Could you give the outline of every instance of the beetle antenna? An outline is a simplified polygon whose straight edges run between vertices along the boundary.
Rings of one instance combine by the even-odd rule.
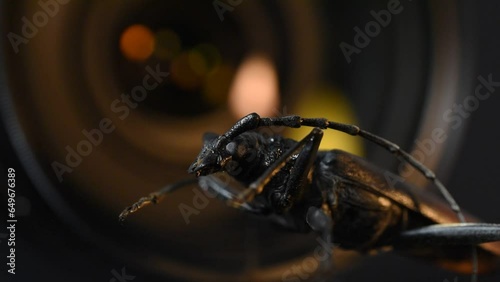
[[[394,143],[386,139],[362,129],[355,125],[340,123],[328,120],[324,118],[303,118],[299,116],[288,116],[265,118],[261,118],[257,113],[252,113],[242,118],[230,129],[223,135],[227,138],[231,138],[243,132],[255,129],[259,127],[282,126],[293,128],[298,128],[302,126],[315,127],[322,129],[331,129],[349,134],[355,136],[359,136],[380,146],[396,156],[400,157],[406,162],[419,171],[421,174],[434,183],[457,216],[458,220],[462,223],[466,222],[465,218],[459,206],[446,188],[436,176],[435,173],[417,160],[410,154],[402,149]]]
[[[157,191],[149,194],[148,196],[140,198],[137,202],[130,206],[126,208],[120,213],[119,218],[121,225],[129,215],[148,205],[152,204],[156,204],[160,202],[164,198],[165,194],[172,192],[182,187],[187,186],[191,184],[197,183],[198,180],[195,178],[186,178],[175,183],[168,185]]]

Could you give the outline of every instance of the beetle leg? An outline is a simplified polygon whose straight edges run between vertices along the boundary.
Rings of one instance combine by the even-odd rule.
[[[473,245],[490,242],[500,241],[500,224],[478,223],[460,223],[456,224],[440,224],[427,226],[402,232],[399,237],[398,241],[402,242],[417,243],[421,242],[426,244],[447,245],[464,245],[473,244]]]
[[[265,212],[255,204],[252,204],[248,202],[241,202],[236,200],[236,195],[232,190],[232,186],[237,184],[236,181],[225,181],[218,177],[214,175],[209,175],[207,176],[203,176],[199,178],[199,184],[200,188],[210,193],[214,193],[216,197],[226,202],[229,206],[248,212],[259,214]],[[229,179],[232,180],[232,178]]]
[[[333,263],[333,258],[332,254],[333,250],[332,237],[332,233],[333,223],[331,217],[327,215],[324,211],[319,208],[315,207],[310,207],[307,213],[306,220],[309,225],[311,229],[319,233],[323,241],[322,245],[325,244],[331,247],[327,247],[324,251],[326,256],[320,259],[320,268],[321,272],[328,271],[331,267]]]
[[[257,179],[251,183],[249,187],[236,198],[245,203],[246,202],[252,201],[254,197],[262,192],[266,184],[288,163],[295,157],[294,164],[289,173],[290,177],[287,181],[285,190],[279,195],[282,209],[287,209],[300,194],[305,187],[307,187],[307,178],[316,156],[322,137],[323,133],[319,128],[314,128],[310,133],[292,148],[284,154]]]
[[[149,194],[148,196],[140,198],[137,202],[130,206],[126,208],[120,213],[119,217],[119,221],[123,223],[128,215],[137,211],[143,207],[152,204],[156,204],[160,202],[164,198],[165,194],[172,192],[182,187],[192,184],[196,183],[198,180],[194,178],[187,178],[167,186],[155,192]]]
[[[500,241],[500,224],[476,223],[458,223],[456,224],[440,224],[427,226],[402,232],[395,244],[396,248],[406,248],[412,245],[416,246],[421,245],[431,246],[435,248],[446,246],[452,246],[455,250],[461,246],[472,245],[472,281],[477,281],[477,274],[479,270],[479,256],[476,245],[489,242]],[[489,262],[491,258],[486,261],[482,260],[483,266]]]

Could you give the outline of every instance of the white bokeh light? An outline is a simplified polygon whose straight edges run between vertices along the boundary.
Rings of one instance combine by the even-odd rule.
[[[255,55],[245,59],[243,63],[239,66],[229,93],[229,106],[232,113],[238,118],[255,111],[262,116],[271,116],[278,107],[279,99],[278,78],[273,63],[264,57]]]

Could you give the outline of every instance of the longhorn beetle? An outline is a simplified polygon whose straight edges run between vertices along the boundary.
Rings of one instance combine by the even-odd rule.
[[[299,116],[287,116],[271,118],[262,118],[255,112],[242,118],[224,134],[206,133],[203,138],[204,144],[198,156],[188,169],[189,173],[196,175],[197,179],[185,180],[166,187],[141,199],[123,211],[119,217],[122,222],[130,214],[151,203],[158,203],[165,194],[196,181],[202,189],[213,192],[230,206],[254,214],[268,216],[281,225],[296,232],[318,232],[326,242],[331,242],[342,248],[356,250],[363,253],[384,249],[392,249],[401,253],[431,261],[445,268],[459,272],[472,272],[472,281],[477,281],[477,272],[494,269],[500,254],[500,243],[487,243],[500,240],[500,224],[472,223],[478,220],[463,212],[450,194],[433,172],[400,148],[396,144],[353,125],[339,123],[320,118],[303,118]],[[444,199],[402,182],[389,183],[388,179],[397,179],[396,175],[375,166],[364,159],[340,150],[318,151],[323,133],[327,128],[359,136],[377,144],[408,163],[420,172],[438,188]],[[303,126],[314,127],[303,140],[297,141],[279,136],[266,136],[256,130],[260,127],[281,126],[295,128]],[[328,260],[319,266],[326,271],[331,264],[331,249]],[[231,176],[232,183],[221,179],[221,173]],[[243,185],[243,190],[235,190]]]

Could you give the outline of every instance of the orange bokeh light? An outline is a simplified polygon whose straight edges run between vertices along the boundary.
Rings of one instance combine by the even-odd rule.
[[[142,62],[150,57],[154,50],[155,44],[155,40],[153,32],[147,27],[143,25],[139,24],[135,24],[126,28],[122,33],[120,39],[120,49],[124,57],[131,61]]]

